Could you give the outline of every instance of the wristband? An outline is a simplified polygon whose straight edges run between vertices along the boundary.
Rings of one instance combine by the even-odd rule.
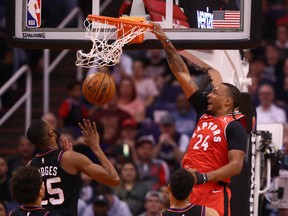
[[[204,181],[203,183],[207,183],[208,181],[208,177],[206,173],[201,174],[203,175]]]
[[[162,44],[168,43],[170,40],[171,39],[167,38],[166,39],[161,41]]]
[[[195,171],[195,173],[197,181],[196,185],[203,184],[207,182],[208,182],[208,178],[206,173],[203,174],[197,171]]]

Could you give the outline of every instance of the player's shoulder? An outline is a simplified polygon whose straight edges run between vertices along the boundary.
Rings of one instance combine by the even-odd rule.
[[[236,120],[229,122],[227,126],[227,130],[245,130],[244,126],[242,124],[239,120]]]
[[[206,214],[204,215],[209,216],[220,216],[218,212],[214,209],[207,207],[206,208]]]
[[[60,215],[54,212],[47,211],[44,215],[45,216],[60,216]]]

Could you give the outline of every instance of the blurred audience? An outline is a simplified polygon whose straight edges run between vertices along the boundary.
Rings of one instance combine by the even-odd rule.
[[[159,188],[159,192],[162,194],[163,200],[163,211],[169,208],[170,207],[170,203],[169,194],[168,185],[164,185]]]
[[[191,136],[194,130],[196,123],[196,114],[195,110],[191,106],[183,93],[179,95],[178,96],[176,102],[176,109],[172,114],[175,120],[175,127],[177,132],[181,134],[186,134],[189,136]]]
[[[275,102],[275,92],[273,88],[270,84],[264,84],[260,86],[259,91],[259,99],[260,105],[256,108],[257,114],[257,124],[278,123],[282,123],[286,122],[286,115],[285,110],[281,108],[276,106]]]
[[[157,159],[153,157],[153,153],[155,146],[155,140],[153,136],[151,135],[144,135],[140,137],[139,137],[136,143],[135,149],[137,158],[136,163],[139,175],[139,179],[146,183],[150,189],[154,189],[155,190],[159,189],[162,185],[165,185],[168,181],[169,176],[170,172],[168,166],[166,162],[160,159]]]
[[[118,104],[119,108],[125,111],[131,115],[137,122],[142,122],[145,118],[145,105],[138,97],[134,81],[130,78],[128,77],[124,77],[120,82],[118,88],[118,97],[119,95]]]
[[[126,119],[127,119],[131,118],[130,114],[127,112],[121,109],[118,105],[118,97],[119,96],[115,95],[112,100],[101,108],[95,111],[95,113],[91,114],[91,119],[96,122],[100,122],[103,126],[103,136],[101,142],[102,142],[102,146],[101,146],[104,152],[106,152],[116,143],[120,136],[121,126],[122,122]]]
[[[137,131],[138,124],[137,123],[133,118],[128,118],[130,119],[126,119],[122,122],[121,129],[121,133],[120,138],[117,142],[116,145],[113,146],[111,151],[117,161],[117,162],[121,164],[126,162],[127,160],[128,159],[133,160],[131,159],[135,160],[136,156],[135,155],[135,142]]]
[[[27,136],[21,135],[19,139],[17,153],[18,153],[16,157],[12,158],[8,161],[9,169],[9,171],[11,175],[19,168],[27,165],[28,162],[32,159],[36,152],[35,146],[29,142],[29,140],[25,137]]]
[[[0,155],[0,203],[5,202],[7,202],[6,203],[11,201],[10,185],[10,180],[8,172],[8,166],[6,158],[4,155]],[[0,208],[1,209],[1,205]],[[0,214],[1,216],[1,213]],[[1,210],[0,211],[1,212]]]
[[[96,202],[96,209],[100,209],[98,205],[97,207],[97,203],[99,200],[99,195],[102,196],[101,199],[106,202],[104,206],[106,207],[106,208],[100,208],[103,211],[100,213],[106,216],[116,216],[114,215],[121,216],[132,216],[132,214],[127,204],[119,199],[113,192],[111,188],[105,185],[99,185],[97,189],[98,195],[95,199],[94,202],[87,207],[83,215],[86,216],[98,216],[98,212],[95,209],[94,203]],[[107,211],[107,206],[109,210]],[[107,203],[108,201],[108,207]]]
[[[140,60],[135,60],[133,63],[133,78],[136,88],[137,94],[139,98],[139,99],[143,101],[146,107],[150,106],[154,101],[155,99],[159,94],[159,92],[157,88],[153,79],[148,77],[147,76],[146,78],[144,61],[139,59]]]
[[[163,198],[161,193],[157,191],[150,191],[146,194],[145,199],[145,208],[147,210],[138,216],[159,216],[163,208]]]
[[[184,154],[189,144],[190,140],[188,135],[183,133],[182,134],[177,132],[176,129],[175,120],[172,114],[168,113],[162,117],[160,121],[160,134],[159,136],[158,143],[155,147],[153,151],[154,156],[158,158],[162,159],[167,162],[168,165],[171,172],[179,168]]]
[[[41,118],[46,121],[52,126],[54,130],[57,130],[58,128],[58,120],[55,114],[54,114],[50,112],[43,114]]]
[[[84,173],[81,173],[80,175],[81,177],[82,187],[80,188],[79,197],[82,200],[87,204],[90,204],[92,202],[94,194],[94,188],[93,190],[92,180],[89,176]]]
[[[58,113],[60,121],[60,125],[61,129],[63,127],[72,129],[73,131],[74,136],[77,137],[81,135],[80,130],[78,126],[78,123],[82,121],[83,118],[87,118],[88,114],[88,112],[84,104],[81,100],[82,96],[81,83],[77,81],[73,81],[75,82],[70,82],[66,87],[68,96],[60,105]]]
[[[123,201],[125,201],[128,205],[133,215],[136,216],[144,211],[144,206],[145,198],[144,198],[147,192],[149,191],[147,185],[146,185],[141,181],[139,179],[136,165],[132,162],[127,161],[127,162],[122,165],[120,172],[121,184],[114,189],[115,194]]]

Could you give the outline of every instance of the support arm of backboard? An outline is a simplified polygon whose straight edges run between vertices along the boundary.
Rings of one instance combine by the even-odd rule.
[[[231,83],[238,87],[241,92],[247,92],[248,90],[247,86],[251,84],[251,79],[247,77],[249,70],[249,65],[246,61],[242,61],[238,50],[182,50],[184,51],[179,51],[179,55],[180,54],[192,62],[200,67],[210,67],[212,68],[209,72],[213,80],[213,84],[214,86],[223,82]]]

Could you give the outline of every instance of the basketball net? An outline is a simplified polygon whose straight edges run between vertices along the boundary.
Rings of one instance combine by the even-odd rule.
[[[82,50],[77,51],[77,55],[76,66],[80,66],[86,68],[98,68],[104,66],[112,66],[119,63],[122,52],[122,49],[125,44],[127,44],[137,37],[137,36],[142,35],[142,39],[139,40],[140,44],[143,40],[143,33],[147,32],[147,31],[153,26],[149,24],[141,25],[141,23],[130,20],[126,21],[121,19],[115,18],[106,17],[100,16],[94,16],[98,18],[101,17],[101,20],[92,19],[87,18],[84,22],[84,26],[86,30],[86,37],[90,39],[93,44],[91,49],[89,53],[85,53],[81,51]],[[111,43],[111,40],[115,40],[115,41]],[[102,37],[100,39],[100,33]]]

